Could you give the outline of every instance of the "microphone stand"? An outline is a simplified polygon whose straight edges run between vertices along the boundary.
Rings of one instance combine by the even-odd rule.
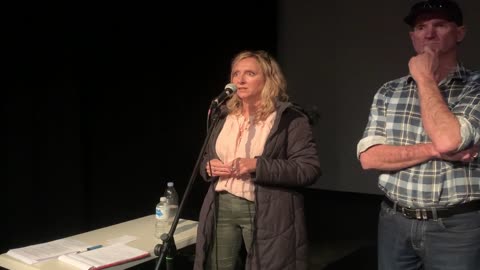
[[[154,270],[159,270],[164,258],[166,257],[166,270],[173,270],[173,260],[175,256],[177,251],[173,235],[174,235],[179,219],[181,213],[184,207],[185,202],[188,197],[193,186],[194,181],[198,173],[199,166],[206,147],[211,136],[212,131],[218,122],[219,118],[218,111],[220,104],[216,105],[212,102],[209,109],[208,117],[207,121],[210,120],[210,116],[212,116],[212,124],[209,128],[207,125],[207,134],[202,146],[194,167],[192,173],[178,209],[171,226],[169,232],[161,235],[162,244],[157,244],[154,249],[154,254],[158,256],[158,259]]]

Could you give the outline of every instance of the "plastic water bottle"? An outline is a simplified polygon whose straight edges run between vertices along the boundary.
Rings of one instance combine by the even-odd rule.
[[[165,197],[161,197],[159,202],[156,206],[156,211],[155,218],[156,216],[155,225],[155,232],[154,234],[156,238],[160,239],[161,235],[168,232],[170,228],[169,224],[172,224],[169,222],[170,216],[170,210],[167,204],[167,198]]]
[[[164,194],[164,198],[165,196],[167,201],[167,207],[168,205],[170,215],[169,216],[169,223],[171,224],[177,213],[179,202],[179,198],[173,182],[167,182],[167,187]]]

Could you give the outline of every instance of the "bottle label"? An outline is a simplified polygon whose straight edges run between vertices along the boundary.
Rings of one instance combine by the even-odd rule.
[[[170,210],[169,208],[161,207],[157,207],[156,210],[156,219],[159,220],[168,220],[170,215]]]

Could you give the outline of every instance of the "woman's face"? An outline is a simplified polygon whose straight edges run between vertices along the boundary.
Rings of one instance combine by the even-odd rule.
[[[256,102],[260,101],[261,97],[261,92],[265,84],[266,79],[263,73],[259,64],[255,58],[250,57],[241,60],[234,64],[231,75],[231,81],[237,86],[237,90],[236,95],[244,102]]]

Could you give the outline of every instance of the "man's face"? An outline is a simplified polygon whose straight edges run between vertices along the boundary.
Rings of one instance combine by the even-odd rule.
[[[427,15],[422,15],[417,18],[414,26],[410,34],[413,46],[416,52],[420,54],[424,52],[425,47],[429,47],[434,51],[440,54],[447,54],[456,51],[458,43],[462,41],[465,35],[465,30],[464,26],[458,26],[453,22],[449,21],[441,16],[435,16],[435,14],[425,14]]]

